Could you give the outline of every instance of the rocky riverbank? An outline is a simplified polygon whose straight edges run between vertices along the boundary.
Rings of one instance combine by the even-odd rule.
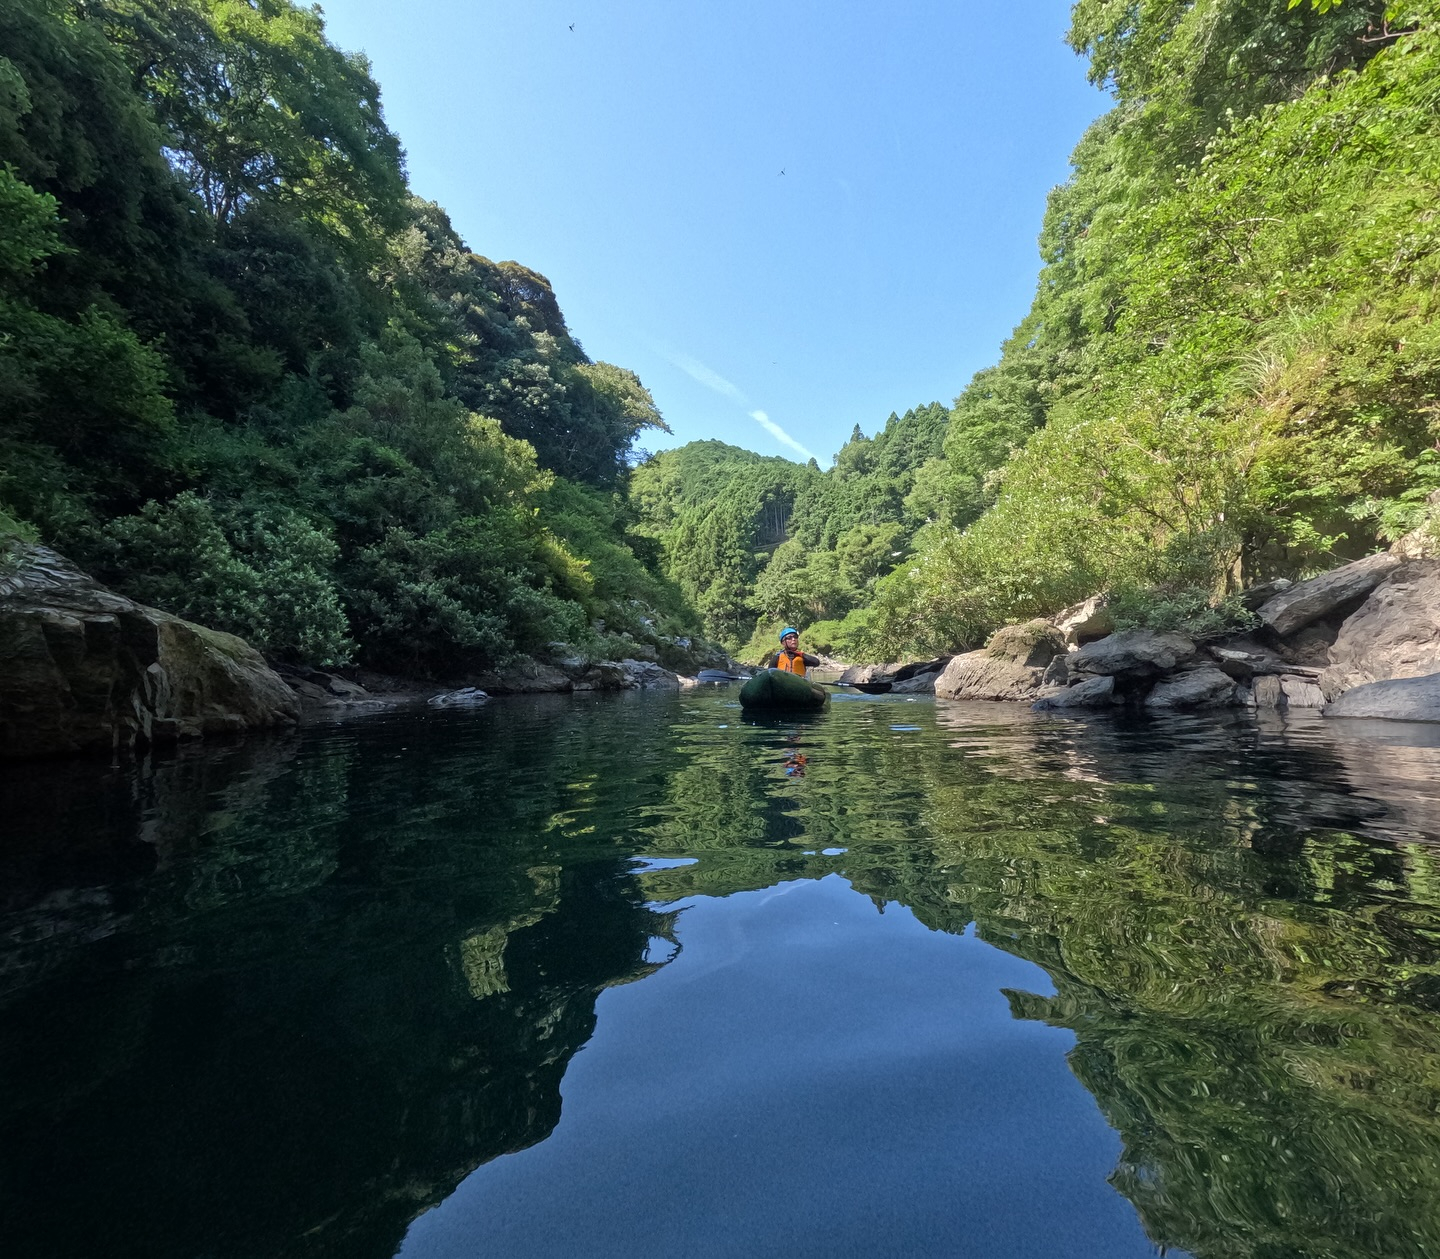
[[[437,682],[393,677],[362,670],[327,670],[269,663],[243,640],[184,620],[112,592],[47,547],[13,541],[5,548],[0,576],[0,759],[158,745],[175,741],[361,714],[406,705],[463,706],[486,702],[491,695],[680,688],[694,680],[660,664],[648,644],[635,642],[633,657],[597,661],[552,643],[552,664],[522,657],[501,668]],[[690,652],[688,645],[666,645],[678,659],[694,660],[696,667],[734,665],[726,656]]]
[[[1048,619],[1003,627],[980,650],[932,661],[853,667],[842,677],[846,682],[891,682],[893,691],[931,691],[942,699],[1028,702],[1041,711],[1100,711],[1121,706],[1158,711],[1235,707],[1276,710],[1314,708],[1329,716],[1440,722],[1440,559],[1408,558],[1404,552],[1376,554],[1302,582],[1275,581],[1246,592],[1241,598],[1255,617],[1253,628],[1200,642],[1181,633],[1114,628],[1100,595]]]
[[[0,573],[0,757],[16,757],[160,743],[184,738],[294,724],[300,718],[300,700],[254,649],[237,637],[201,627],[111,592],[47,547],[15,543],[8,548],[6,569]]]

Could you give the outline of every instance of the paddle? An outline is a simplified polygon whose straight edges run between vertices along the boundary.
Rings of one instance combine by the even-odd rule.
[[[813,679],[808,679],[820,685],[852,688],[867,694],[884,694],[889,692],[893,684],[889,682],[858,682],[820,681]]]

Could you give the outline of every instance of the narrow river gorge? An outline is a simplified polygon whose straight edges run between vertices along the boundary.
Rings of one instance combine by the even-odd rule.
[[[468,712],[408,711],[112,765],[105,758],[11,765],[0,784],[7,834],[0,861],[0,1246],[14,1256],[231,1256],[816,1255],[1403,1257],[1440,1253],[1440,729],[1246,715],[1073,721],[1002,705],[840,697],[815,718],[757,721],[741,713],[732,688],[513,699]]]

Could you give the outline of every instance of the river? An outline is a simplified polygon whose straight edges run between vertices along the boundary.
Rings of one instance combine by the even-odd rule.
[[[1020,707],[842,696],[813,720],[751,721],[732,688],[682,693],[510,698],[471,712],[402,712],[112,765],[103,759],[7,766],[0,790],[0,1254],[22,1257],[465,1259],[482,1256],[975,1256],[1420,1257],[1440,1252],[1440,729],[1241,716],[1079,721],[1034,715]]]

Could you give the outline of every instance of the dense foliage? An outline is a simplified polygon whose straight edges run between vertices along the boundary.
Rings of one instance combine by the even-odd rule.
[[[1228,592],[1261,576],[1313,572],[1422,524],[1437,476],[1440,345],[1434,322],[1440,251],[1435,189],[1440,185],[1440,9],[1432,2],[1259,5],[1240,0],[1081,2],[1074,7],[1071,41],[1118,100],[1075,149],[1073,179],[1052,194],[1041,241],[1044,263],[1034,304],[994,367],[980,373],[955,403],[942,464],[927,471],[936,508],[917,542],[918,558],[880,584],[866,643],[878,655],[972,644],[998,622],[1052,611],[1099,589]]]
[[[630,549],[624,490],[630,445],[645,426],[665,427],[647,391],[630,371],[590,360],[569,332],[547,280],[515,263],[494,263],[469,251],[439,208],[414,199],[366,64],[327,43],[319,13],[284,0],[11,0],[0,14],[0,519],[12,531],[21,521],[131,594],[246,635],[275,655],[433,671],[539,649],[550,641],[594,642],[597,634],[686,632],[691,619],[677,591]]]
[[[873,439],[856,429],[829,471],[775,457],[766,458],[717,442],[697,442],[656,456],[635,470],[631,493],[643,530],[659,542],[669,572],[703,617],[706,633],[756,658],[774,649],[775,630],[784,623],[807,626],[807,647],[844,650],[863,633],[864,612],[879,579],[908,554],[911,537],[927,517],[926,472],[939,462],[950,412],[938,403],[893,415]]]

